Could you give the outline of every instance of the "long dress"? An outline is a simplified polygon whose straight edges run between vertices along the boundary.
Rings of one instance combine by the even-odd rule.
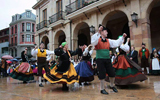
[[[89,60],[91,59],[91,56],[92,52],[88,52],[86,49],[88,49],[87,47],[84,52],[83,53],[82,60],[75,68],[77,73],[80,77],[79,81],[82,82],[90,82],[94,80],[94,76],[91,64]],[[84,55],[84,53],[85,51],[87,55]]]
[[[14,70],[10,75],[12,78],[26,82],[27,81],[34,80],[33,72],[31,68],[29,63],[27,63],[26,55],[24,55],[24,51],[23,50],[21,54],[22,62],[22,63],[14,69]],[[23,67],[24,69],[26,66],[27,70],[28,71],[22,72],[19,70]]]
[[[54,65],[54,68],[50,70],[50,73],[46,73],[42,76],[51,83],[62,83],[71,84],[75,82],[79,82],[79,78],[78,74],[77,74],[75,69],[73,65],[70,61],[71,56],[77,55],[79,51],[79,49],[78,49],[75,51],[68,51],[64,52],[61,48],[57,48],[56,50],[55,48],[55,55],[59,56],[59,65],[58,63],[55,67]]]
[[[118,85],[127,85],[135,82],[142,81],[146,80],[147,78],[143,73],[142,75],[141,68],[141,67],[133,61],[129,59],[125,52],[119,48],[120,53],[117,57],[115,61],[113,62],[113,66],[115,69],[116,75],[115,80],[115,84]],[[109,81],[109,79],[107,76],[106,81]]]
[[[151,63],[150,67],[151,65],[150,69],[150,73],[153,75],[160,75],[160,70],[159,59],[155,56],[157,56],[157,53],[151,53],[151,57],[152,61],[151,59]]]

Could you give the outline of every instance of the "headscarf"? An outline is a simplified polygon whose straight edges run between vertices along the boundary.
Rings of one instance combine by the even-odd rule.
[[[152,54],[153,53],[156,48],[153,48],[152,50]]]
[[[61,46],[62,44],[62,48],[63,47],[68,43],[66,42],[62,42]]]

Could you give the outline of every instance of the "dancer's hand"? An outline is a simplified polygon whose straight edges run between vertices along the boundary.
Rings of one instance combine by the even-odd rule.
[[[103,26],[100,26],[98,32],[99,33],[101,33],[102,29],[103,31]]]
[[[127,35],[125,32],[123,35],[124,38],[128,36]]]
[[[128,43],[130,40],[130,38],[127,38]]]
[[[34,49],[37,49],[39,47],[37,46],[36,45]]]
[[[60,45],[59,48],[62,48],[62,45]]]

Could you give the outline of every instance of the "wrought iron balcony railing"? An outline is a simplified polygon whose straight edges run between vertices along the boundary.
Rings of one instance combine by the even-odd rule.
[[[38,24],[37,25],[37,31],[46,27],[48,27],[49,23],[49,21],[47,20],[45,20],[43,21]]]
[[[59,11],[59,12],[55,14],[50,17],[49,16],[49,20],[50,24],[51,24],[59,20],[63,20],[65,16],[65,12],[61,11]]]
[[[66,6],[66,10],[67,14],[69,14],[84,7],[89,5],[95,2],[100,1],[98,0],[77,0],[73,2]]]
[[[13,44],[9,44],[9,46],[17,46],[17,43],[11,43]]]

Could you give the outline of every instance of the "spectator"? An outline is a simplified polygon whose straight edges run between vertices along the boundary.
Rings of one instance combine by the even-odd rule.
[[[138,64],[138,51],[136,51],[134,46],[131,47],[131,52],[129,54],[129,58],[134,61],[134,62]]]
[[[149,50],[146,48],[144,43],[142,43],[142,47],[139,51],[139,56],[141,60],[141,67],[144,68],[144,74],[147,74],[147,67],[149,67],[148,59],[149,57]]]

